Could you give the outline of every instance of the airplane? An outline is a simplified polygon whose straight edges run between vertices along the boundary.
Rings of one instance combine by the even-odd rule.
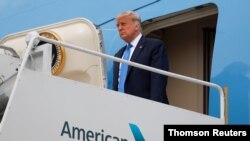
[[[248,42],[250,30],[249,26],[250,22],[249,17],[250,11],[247,6],[250,2],[246,0],[238,1],[234,0],[228,1],[204,0],[188,0],[184,2],[180,0],[168,1],[164,0],[124,1],[109,0],[105,1],[98,0],[86,1],[52,1],[46,0],[42,1],[22,0],[1,0],[0,7],[0,17],[1,21],[0,44],[8,48],[14,57],[19,55],[19,59],[4,59],[14,66],[6,67],[6,62],[4,68],[9,68],[2,71],[0,90],[11,95],[1,123],[2,133],[6,130],[12,131],[14,127],[7,127],[9,117],[14,118],[8,113],[10,105],[12,108],[17,104],[19,99],[24,100],[25,97],[13,98],[14,93],[21,93],[22,89],[13,91],[16,79],[20,79],[16,71],[12,72],[10,69],[18,67],[25,57],[26,49],[29,44],[25,40],[30,32],[37,31],[40,35],[60,41],[63,45],[82,46],[112,56],[125,44],[120,38],[116,28],[115,17],[123,11],[132,10],[140,14],[142,19],[143,35],[147,37],[158,38],[166,43],[170,68],[169,72],[176,73],[187,77],[217,84],[223,88],[225,97],[223,101],[216,89],[210,87],[198,85],[170,77],[168,81],[167,91],[171,107],[185,109],[189,111],[186,115],[200,114],[209,119],[203,121],[220,123],[222,108],[219,107],[225,106],[223,123],[230,124],[250,124],[249,67]],[[90,98],[104,99],[110,101],[114,96],[100,96],[91,93],[115,93],[112,89],[112,60],[103,60],[94,56],[79,53],[59,44],[53,48],[59,58],[52,59],[53,64],[51,73],[59,78],[48,78],[50,82],[43,76],[40,81],[52,85],[44,87],[52,89],[53,93],[46,90],[35,93],[56,99],[71,98],[54,83],[62,83],[64,87],[71,84],[63,79],[72,79],[76,90],[85,91],[78,82],[94,85],[98,88],[87,85],[83,86],[93,95],[87,95],[93,105],[108,104],[100,100],[95,101]],[[93,128],[88,130],[89,134],[96,133],[102,138],[108,138],[112,136],[114,140],[123,140],[111,135],[107,135],[110,131],[99,129],[97,125],[93,126],[88,125],[94,122],[91,117],[85,116],[87,121],[77,124],[77,116],[81,117],[80,111],[68,116],[67,112],[72,113],[73,109],[69,109],[65,105],[64,109],[53,109],[65,117],[59,117],[60,125],[57,121],[55,127],[60,127],[59,134],[67,140],[71,135],[69,130],[72,125],[77,129],[83,129],[82,125]],[[154,109],[161,107],[168,109],[160,104],[145,100],[132,97],[126,98],[134,102],[128,102],[124,96],[119,96],[117,100],[123,104],[127,102],[133,105],[140,102]],[[28,65],[40,60],[44,62],[41,72],[49,73],[49,55],[44,54],[47,58],[37,55],[34,61],[27,59]],[[32,66],[27,65],[28,70],[24,69],[23,74],[32,80],[32,87],[41,89],[34,85],[39,81],[31,78],[40,76],[30,70]],[[35,120],[30,123],[35,124],[41,114],[37,111],[22,111],[26,113],[33,112]],[[8,73],[16,76],[6,83],[2,77]],[[98,119],[95,124],[108,128],[108,121],[104,122]],[[104,113],[94,113],[98,117],[106,119],[115,119],[110,116],[104,116]],[[195,117],[189,121],[179,121],[180,124],[186,122],[196,124],[195,120],[203,120]],[[51,96],[57,91],[62,93],[61,97]],[[78,98],[83,98],[79,92],[72,90]],[[158,134],[146,138],[159,139]],[[15,140],[22,135],[22,131],[18,136],[11,139]],[[25,116],[20,116],[24,121],[28,122]],[[39,50],[32,53],[51,51]],[[122,129],[118,134],[124,133],[126,129]],[[137,127],[136,124],[129,123],[132,127]],[[144,117],[135,120],[142,120],[147,113],[143,113]],[[7,91],[3,84],[10,87]],[[6,50],[0,53],[7,55]],[[40,45],[46,49],[48,45]],[[49,103],[57,104],[56,100]],[[72,120],[67,122],[66,117]],[[17,110],[19,115],[23,112]],[[88,63],[87,67],[82,63]],[[82,102],[88,102],[85,98]],[[80,108],[75,104],[74,108]],[[30,109],[27,104],[25,108]],[[46,128],[41,131],[50,130]],[[1,138],[7,137],[9,133]],[[107,114],[117,114],[111,112]],[[145,121],[150,120],[145,117]],[[62,104],[59,100],[58,105]],[[121,103],[113,102],[119,105]],[[130,110],[134,112],[129,105]],[[38,105],[31,102],[30,104]],[[24,139],[32,138],[31,136]]]

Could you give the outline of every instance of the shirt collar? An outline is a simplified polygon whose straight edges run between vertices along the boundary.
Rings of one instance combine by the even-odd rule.
[[[139,41],[142,36],[141,32],[131,43],[133,46],[134,47],[136,47]]]

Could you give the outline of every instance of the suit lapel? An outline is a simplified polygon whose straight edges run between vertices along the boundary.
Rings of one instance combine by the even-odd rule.
[[[130,61],[135,62],[136,62],[136,61],[138,57],[142,51],[144,47],[144,37],[141,37],[141,38],[136,47],[131,57]],[[129,65],[127,75],[130,73],[132,67],[130,66]]]
[[[126,48],[126,47],[125,45],[117,55],[117,57],[122,58],[124,52]]]
[[[120,63],[119,62],[115,62],[114,65],[114,72],[113,72],[115,75],[115,80],[117,83],[118,84],[119,70]],[[125,47],[123,47],[115,56],[115,57],[122,58],[124,50],[125,50]]]

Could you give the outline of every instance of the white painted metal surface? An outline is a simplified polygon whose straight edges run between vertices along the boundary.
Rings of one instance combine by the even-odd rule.
[[[43,140],[51,141],[58,140],[65,141],[70,140],[68,134],[61,135],[65,122],[67,121],[70,128],[75,127],[102,133],[127,139],[128,140],[134,140],[128,124],[131,123],[137,125],[140,129],[143,135],[146,140],[162,140],[163,134],[163,124],[223,124],[223,120],[194,112],[148,100],[130,95],[126,95],[110,90],[62,78],[52,76],[26,69],[23,70],[20,81],[14,94],[7,108],[5,117],[1,124],[2,124],[0,131],[0,141],[7,141],[23,140],[28,141],[45,141]]]
[[[224,114],[224,96],[222,88],[219,85],[201,80],[178,74],[166,71],[161,70],[156,68],[153,68],[148,66],[133,62],[122,59],[108,55],[98,52],[94,51],[74,45],[65,43],[59,41],[55,41],[50,39],[39,36],[40,37],[35,37],[34,40],[37,39],[48,42],[53,44],[62,45],[69,48],[79,51],[86,52],[86,53],[101,57],[107,59],[111,59],[111,60],[123,63],[146,70],[160,74],[167,76],[168,76],[182,80],[188,81],[189,82],[207,86],[215,88],[219,93],[220,95],[220,117],[223,121],[225,119]]]

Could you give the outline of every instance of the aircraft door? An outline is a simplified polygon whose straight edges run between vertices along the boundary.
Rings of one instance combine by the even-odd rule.
[[[25,38],[28,33],[34,31],[38,32],[42,36],[44,36],[56,40],[90,49],[95,51],[102,52],[102,43],[101,32],[93,23],[86,19],[82,18],[79,19],[75,19],[37,28],[9,35],[3,38],[0,43],[12,47],[22,59],[27,45],[25,41]],[[77,51],[61,46],[57,46],[53,45],[52,50],[52,74],[61,77],[87,83],[92,84],[99,87],[106,87],[106,79],[103,61],[100,57],[98,57],[81,52]],[[40,42],[39,44],[44,44]]]

